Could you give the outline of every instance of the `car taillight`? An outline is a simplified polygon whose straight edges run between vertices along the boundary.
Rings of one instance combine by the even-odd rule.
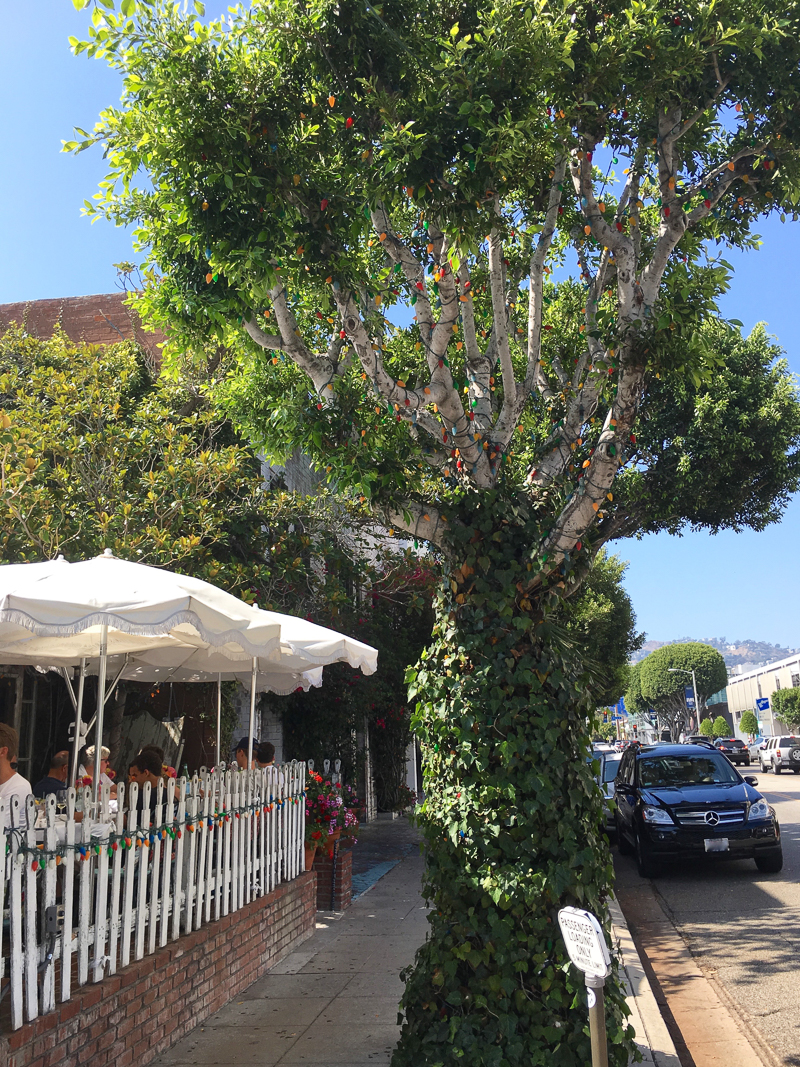
[[[777,748],[776,753],[777,758],[781,758],[781,752],[779,748],[778,750]]]

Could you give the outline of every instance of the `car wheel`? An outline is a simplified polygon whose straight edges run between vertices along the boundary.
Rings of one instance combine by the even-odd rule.
[[[750,761],[751,763],[749,756],[745,759],[745,766],[750,766]]]
[[[659,869],[658,864],[648,847],[644,845],[639,834],[636,835],[636,856],[638,872],[642,878],[651,878],[655,877]]]
[[[773,760],[772,770],[773,768],[773,773],[778,774],[782,773],[782,766],[777,764]]]
[[[782,848],[780,845],[776,848],[768,851],[756,856],[755,861],[758,870],[763,873],[777,873],[781,871],[783,864],[783,857]]]
[[[615,821],[617,844],[620,855],[624,856],[631,855],[633,850],[625,834],[620,825],[619,821]]]
[[[794,774],[800,774],[800,767],[793,767],[792,769]]]

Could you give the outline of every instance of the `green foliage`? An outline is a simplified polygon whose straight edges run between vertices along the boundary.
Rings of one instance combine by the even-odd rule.
[[[578,593],[564,604],[567,630],[582,644],[587,665],[594,672],[596,700],[599,707],[616,703],[629,685],[629,659],[644,644],[645,634],[636,632],[636,618],[631,600],[621,583],[628,566],[615,555],[610,557],[602,550],[595,559]]]
[[[699,733],[706,737],[714,737],[714,726],[710,718],[706,718],[701,721],[699,729]]]
[[[651,653],[641,661],[640,674],[642,696],[654,707],[660,702],[678,695],[684,700],[684,690],[692,685],[691,671],[694,670],[698,698],[701,702],[727,686],[727,672],[722,655],[711,646],[696,642],[665,645]]]
[[[111,169],[88,213],[136,225],[149,281],[141,309],[170,330],[172,368],[195,343],[220,342],[234,354],[220,402],[263,453],[277,460],[303,448],[337,489],[412,536],[442,545],[448,562],[432,645],[409,676],[427,765],[425,813],[432,932],[406,985],[406,1020],[395,1067],[582,1067],[589,1058],[581,984],[566,964],[554,920],[560,904],[578,901],[604,917],[612,872],[600,833],[600,801],[585,762],[585,725],[600,692],[622,682],[585,671],[582,637],[558,606],[573,596],[603,543],[654,528],[765,526],[799,485],[800,422],[795,386],[761,332],[743,340],[735,325],[717,321],[716,303],[730,276],[714,245],[754,246],[758,218],[795,209],[800,191],[800,0],[694,0],[673,15],[655,0],[607,5],[432,4],[429,0],[387,0],[380,9],[347,0],[252,4],[211,23],[166,0],[100,0],[86,41],[73,40],[73,50],[103,57],[123,76],[123,100],[68,149],[101,144]],[[625,1064],[632,1043],[622,1027],[621,988],[615,978],[607,990],[613,1063]],[[649,700],[644,662],[627,682],[635,703]],[[597,628],[608,632],[605,594],[596,599]]]
[[[739,724],[739,728],[742,733],[747,736],[756,736],[760,733],[758,721],[754,712],[750,710],[746,710],[742,715]]]
[[[592,780],[585,722],[594,713],[593,693],[579,647],[558,625],[519,604],[514,582],[526,569],[542,531],[537,515],[516,501],[489,499],[476,506],[458,537],[460,563],[437,598],[433,642],[408,675],[410,697],[418,701],[412,722],[427,755],[426,799],[418,819],[427,843],[426,894],[431,907],[431,934],[406,977],[405,1020],[396,1059],[399,1063],[495,1064],[584,1065],[590,1060],[581,976],[569,965],[557,928],[557,910],[568,903],[589,909],[606,921],[611,874],[609,850],[602,831],[600,795]],[[618,1067],[628,1064],[630,1037],[621,990],[615,978],[607,983],[610,1062]],[[498,531],[494,516],[499,506],[507,523]]]
[[[595,732],[595,735],[600,737],[605,741],[611,742],[617,739],[617,724],[610,722],[599,723]]]
[[[789,727],[793,729],[800,726],[800,688],[778,690],[771,695],[771,702],[774,713]]]
[[[281,702],[285,758],[313,758],[318,771],[324,759],[342,759],[342,771],[347,782],[357,782],[361,769],[361,754],[354,737],[368,729],[374,772],[378,807],[385,812],[397,809],[406,770],[406,751],[410,738],[410,710],[406,702],[404,679],[408,663],[413,663],[429,640],[433,623],[431,598],[436,576],[432,567],[417,563],[400,569],[373,586],[365,604],[357,611],[328,618],[327,622],[380,649],[379,671],[368,678],[344,664],[334,664],[326,668],[324,687],[304,693],[298,692]]]
[[[701,710],[704,700],[727,685],[727,671],[722,656],[711,646],[695,642],[688,643],[666,645],[656,650],[640,662],[636,683],[640,689],[640,701],[656,711],[661,726],[669,729],[673,740],[677,740],[682,724],[687,721],[685,690],[692,685],[691,670],[695,671],[697,695]],[[637,696],[632,692],[634,703]]]
[[[252,600],[252,584],[269,578],[270,570],[263,561],[270,545],[264,531],[259,464],[251,449],[240,442],[225,419],[208,409],[181,414],[188,395],[177,386],[153,378],[137,346],[127,342],[103,348],[71,343],[58,329],[51,339],[39,340],[13,325],[0,336],[0,402],[2,409],[0,512],[0,555],[6,561],[52,558],[60,552],[78,558],[99,554],[107,546],[120,556],[195,574]]]
[[[730,725],[724,717],[720,715],[713,721],[712,732],[713,736],[718,738],[730,736],[731,730]]]
[[[709,322],[700,331],[721,365],[713,375],[696,384],[691,378],[652,380],[649,387],[647,413],[637,426],[638,461],[617,479],[616,492],[621,508],[631,509],[638,530],[678,532],[683,525],[714,530],[751,528],[760,530],[779,519],[800,469],[800,413],[795,382],[779,348],[759,324],[746,339],[719,322]]]

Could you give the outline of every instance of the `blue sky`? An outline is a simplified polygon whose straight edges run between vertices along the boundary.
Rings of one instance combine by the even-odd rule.
[[[71,57],[66,38],[83,34],[88,15],[75,11],[70,0],[37,0],[33,3],[7,5],[3,13],[4,32],[0,38],[0,96],[6,103],[0,111],[0,141],[5,147],[0,183],[0,303],[112,291],[117,281],[113,263],[133,258],[130,236],[103,223],[92,225],[80,215],[82,200],[91,196],[104,172],[99,152],[73,157],[60,154],[61,139],[70,140],[74,125],[90,129],[100,108],[118,99],[118,81],[102,63]],[[631,562],[626,582],[638,615],[639,625],[653,639],[667,640],[683,636],[753,638],[793,647],[800,645],[796,606],[800,601],[800,569],[795,564],[800,528],[800,502],[794,500],[781,524],[761,534],[687,534],[681,538],[658,535],[620,543],[616,551]],[[785,347],[793,370],[800,373],[800,303],[796,291],[796,263],[800,246],[800,225],[783,225],[777,220],[762,225],[763,247],[757,253],[726,255],[736,268],[734,284],[724,303],[724,312],[743,321],[747,329],[762,319]]]

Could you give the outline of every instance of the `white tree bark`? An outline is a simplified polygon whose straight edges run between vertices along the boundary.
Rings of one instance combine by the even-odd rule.
[[[750,168],[766,145],[743,149],[679,191],[679,142],[726,87],[718,77],[718,88],[707,104],[685,120],[676,106],[661,109],[654,172],[647,172],[650,141],[633,146],[631,172],[614,214],[608,213],[597,192],[592,160],[596,145],[591,136],[579,134],[577,143],[564,144],[555,161],[528,270],[527,325],[524,345],[519,345],[511,306],[517,304],[519,279],[507,277],[505,244],[508,230],[500,194],[492,194],[493,222],[483,253],[462,254],[458,234],[441,230],[434,218],[427,217],[427,251],[422,256],[402,237],[383,203],[371,209],[372,226],[387,264],[413,304],[428,375],[413,388],[386,369],[381,336],[374,336],[375,308],[334,280],[332,294],[338,315],[326,353],[316,355],[306,344],[280,284],[270,292],[278,334],[267,334],[254,322],[244,323],[250,338],[267,350],[281,349],[306,373],[324,402],[334,402],[334,379],[346,369],[350,348],[375,393],[428,444],[426,457],[431,467],[478,491],[495,485],[518,424],[529,405],[543,412],[560,403],[563,416],[552,431],[540,435],[526,483],[532,496],[571,476],[573,487],[543,547],[557,559],[570,552],[602,514],[618,470],[630,452],[630,435],[639,410],[647,367],[645,339],[655,319],[663,275],[682,236],[711,212],[734,183],[741,180],[749,196],[757,183]],[[586,346],[569,369],[551,350],[548,370],[543,357],[546,276],[563,209],[569,203],[580,211],[584,232],[569,234],[585,282],[586,306],[581,314]],[[400,531],[441,544],[444,523],[432,507],[410,502],[386,516]],[[661,201],[658,231],[646,261],[639,229],[639,187],[647,174],[658,185]],[[473,307],[475,276],[487,279],[493,320],[487,330],[478,330]],[[616,311],[613,343],[600,339],[596,307],[611,292]],[[587,462],[575,470],[575,456],[597,418],[602,422],[599,438]],[[466,381],[463,388],[453,375],[454,339],[460,323],[463,340],[457,346]],[[594,275],[586,252],[589,240],[601,249]],[[689,202],[703,189],[703,203],[688,210]],[[426,255],[430,255],[435,272],[426,274]],[[515,364],[525,368],[518,381]]]

